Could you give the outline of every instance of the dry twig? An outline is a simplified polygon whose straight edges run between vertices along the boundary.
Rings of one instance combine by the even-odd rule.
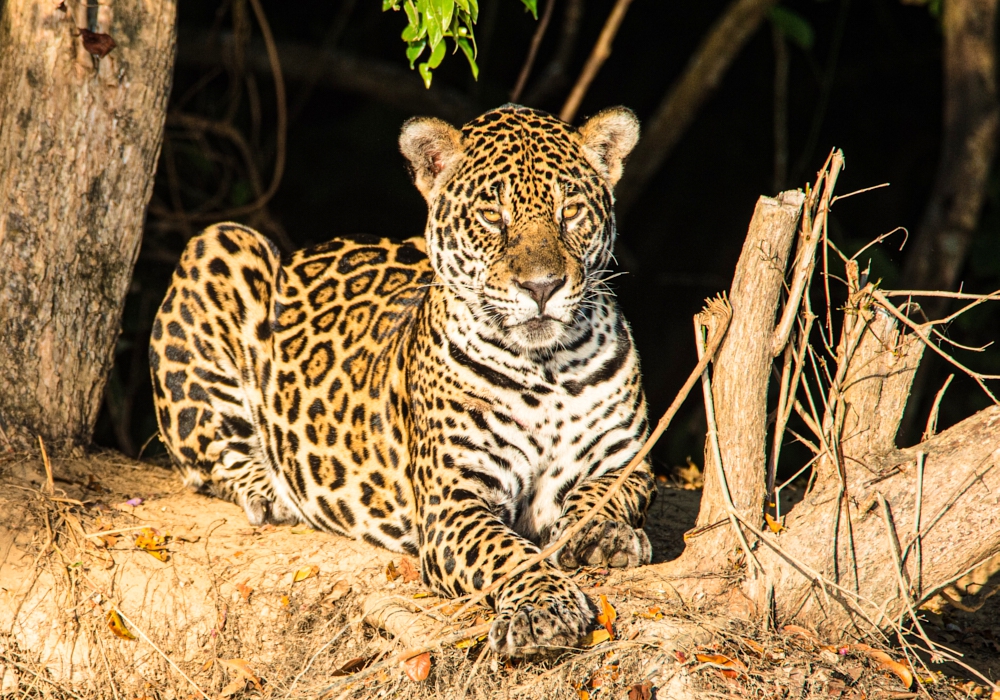
[[[560,112],[560,118],[566,122],[572,122],[590,85],[603,64],[611,54],[611,45],[632,0],[617,0],[587,61],[578,79]]]

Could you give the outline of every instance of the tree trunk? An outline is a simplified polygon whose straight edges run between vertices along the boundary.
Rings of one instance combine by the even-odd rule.
[[[990,591],[981,584],[1000,569],[1000,518],[996,517],[1000,487],[1000,406],[994,406],[913,447],[900,451],[894,441],[929,334],[929,325],[911,322],[872,284],[861,286],[856,262],[845,263],[849,297],[843,311],[840,342],[825,357],[818,342],[813,363],[801,334],[813,324],[808,291],[797,301],[795,276],[809,280],[817,238],[808,232],[825,230],[825,214],[832,190],[815,200],[823,183],[818,182],[804,208],[801,193],[784,193],[776,200],[761,198],[733,279],[733,321],[713,365],[713,403],[722,465],[734,512],[752,551],[748,558],[731,521],[709,438],[706,442],[705,486],[697,528],[686,535],[687,548],[677,560],[613,576],[612,583],[662,593],[673,592],[686,601],[705,602],[732,615],[769,617],[814,628],[829,639],[861,637],[876,630],[900,630],[915,608],[944,590],[949,600]],[[794,371],[789,394],[807,416],[817,454],[810,489],[784,518],[783,527],[762,527],[766,489],[766,434],[785,422],[768,415],[768,380],[772,376],[771,357],[775,352],[790,369],[798,363],[809,377],[808,394]],[[786,289],[800,333],[782,358],[775,317],[792,235],[801,211],[806,219]]]
[[[176,3],[172,0],[150,3],[128,0],[97,4],[8,0],[0,5],[0,448],[32,448],[39,434],[56,450],[89,443],[111,365],[123,304],[139,247],[145,208],[150,196],[160,148],[174,55]],[[118,46],[101,59],[87,52],[81,27],[110,36]]]

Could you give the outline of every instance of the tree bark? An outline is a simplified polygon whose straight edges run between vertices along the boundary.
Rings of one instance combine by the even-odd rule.
[[[89,444],[117,339],[122,308],[139,247],[145,208],[150,196],[161,143],[174,56],[176,3],[121,0],[91,6],[89,25],[87,3],[39,3],[22,0],[8,0],[0,6],[0,90],[0,445],[22,449],[37,446],[36,435],[43,436],[51,450]],[[100,60],[85,50],[79,28],[110,35],[118,46]]]

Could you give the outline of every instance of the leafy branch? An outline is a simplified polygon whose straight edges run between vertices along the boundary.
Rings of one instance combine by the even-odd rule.
[[[441,64],[447,49],[445,39],[451,38],[455,47],[453,53],[460,49],[468,59],[474,80],[478,79],[477,50],[473,28],[478,19],[479,9],[478,0],[383,0],[383,11],[403,9],[409,22],[402,33],[402,39],[407,43],[406,54],[412,69],[422,56],[427,56],[417,67],[426,87],[430,88],[432,80],[432,71]],[[536,20],[537,18],[537,0],[520,0]]]

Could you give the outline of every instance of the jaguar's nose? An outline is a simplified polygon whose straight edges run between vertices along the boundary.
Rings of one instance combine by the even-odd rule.
[[[531,298],[535,301],[538,307],[540,315],[544,313],[544,309],[547,302],[557,290],[564,285],[566,280],[565,276],[556,278],[548,275],[547,277],[527,280],[514,279],[515,285],[528,293]]]

